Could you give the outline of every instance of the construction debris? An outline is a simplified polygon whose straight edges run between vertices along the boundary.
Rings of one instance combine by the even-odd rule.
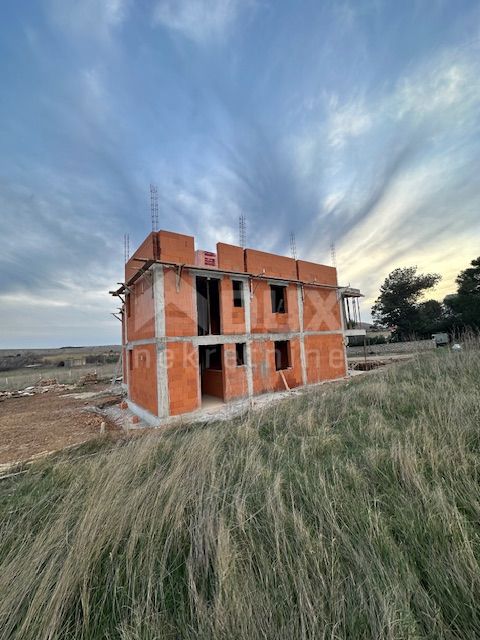
[[[377,368],[385,366],[388,363],[385,361],[377,360],[375,361],[369,361],[353,363],[351,364],[351,368],[355,371],[370,371]]]
[[[56,378],[51,378],[47,379],[42,379],[38,384],[38,386],[45,387],[50,387],[58,384]]]
[[[92,372],[94,373],[87,373],[87,374],[78,380],[77,386],[84,386],[90,384],[97,384],[99,380],[96,372]]]
[[[74,385],[61,384],[57,383],[55,379],[51,379],[47,380],[41,381],[35,386],[30,386],[20,390],[4,391],[5,392],[0,391],[0,402],[9,399],[25,397],[56,391],[60,391],[73,389]]]

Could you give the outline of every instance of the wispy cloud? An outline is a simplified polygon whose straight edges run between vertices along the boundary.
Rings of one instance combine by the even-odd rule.
[[[102,71],[98,66],[85,69],[80,73],[80,93],[82,104],[84,110],[94,122],[102,123],[110,112],[110,103]]]
[[[466,46],[458,49],[449,50],[431,61],[422,65],[409,76],[405,77],[399,82],[390,102],[384,106],[389,107],[393,116],[400,120],[409,117],[420,119],[434,115],[441,117],[453,117],[462,124],[464,116],[472,113],[477,107],[480,101],[480,85],[478,57],[480,50],[479,45],[475,43],[470,47]]]
[[[159,0],[155,7],[153,16],[154,22],[174,31],[197,43],[204,43],[223,39],[229,32],[242,11],[253,5],[253,0]]]
[[[328,139],[335,155],[336,177],[341,185],[344,175],[350,174],[348,188],[330,193],[325,199],[319,219],[328,224],[337,245],[341,275],[348,281],[361,283],[367,296],[367,305],[371,304],[386,273],[397,266],[416,263],[423,270],[437,270],[445,275],[435,294],[440,297],[455,289],[454,278],[476,252],[474,239],[480,232],[478,213],[480,198],[475,177],[480,168],[480,154],[477,143],[480,127],[480,62],[478,44],[473,43],[459,48],[446,49],[401,77],[391,90],[359,104],[335,105],[337,118],[327,120]],[[349,126],[359,112],[359,128]],[[308,251],[315,253],[313,240]],[[344,122],[343,113],[352,116]],[[318,153],[320,143],[313,146]]]
[[[66,33],[72,35],[106,41],[110,39],[113,31],[125,21],[131,0],[48,0],[48,12],[52,23]]]
[[[36,175],[23,173],[19,183],[4,179],[0,182],[0,209],[2,217],[2,251],[0,255],[0,305],[2,309],[2,339],[12,344],[24,344],[30,340],[30,336],[50,329],[51,344],[65,341],[75,324],[76,341],[87,343],[92,321],[98,321],[102,326],[106,319],[112,330],[117,327],[109,316],[113,304],[105,294],[109,287],[121,277],[121,245],[118,237],[118,248],[110,220],[102,220],[98,213],[101,200],[105,197],[100,184],[88,184],[73,176],[60,180],[58,175],[44,169],[37,171]],[[59,317],[68,318],[63,327],[53,330],[59,323]],[[24,185],[30,180],[37,182],[35,190]],[[95,295],[99,290],[103,292],[101,298]],[[19,228],[25,229],[19,236]]]
[[[353,100],[346,104],[338,106],[338,98],[332,96],[329,103],[328,128],[328,142],[330,146],[336,149],[340,149],[344,147],[349,138],[355,138],[364,134],[370,130],[373,122],[373,115],[369,113],[361,100]]]

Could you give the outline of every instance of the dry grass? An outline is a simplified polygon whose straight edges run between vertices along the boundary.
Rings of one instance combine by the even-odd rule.
[[[117,370],[117,364],[99,364],[97,365],[88,365],[76,367],[45,367],[29,369],[23,368],[0,373],[0,391],[18,389],[22,389],[28,386],[33,386],[39,383],[43,379],[55,378],[59,383],[72,384],[87,374],[97,372],[99,379],[111,379],[114,374]]]
[[[106,442],[96,455],[76,459],[67,455],[43,464],[19,480],[2,482],[0,493],[0,638],[41,639],[243,639],[480,638],[479,520],[480,366],[478,347],[472,345],[461,353],[434,353],[339,387],[323,389],[228,423],[170,431],[114,447]]]

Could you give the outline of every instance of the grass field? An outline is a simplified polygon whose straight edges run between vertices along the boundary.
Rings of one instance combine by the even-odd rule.
[[[33,386],[41,380],[55,378],[57,382],[67,384],[74,383],[87,374],[97,372],[99,379],[107,379],[112,377],[118,370],[117,364],[107,364],[89,365],[74,367],[45,367],[29,369],[25,368],[17,369],[7,372],[0,372],[0,391],[18,389],[22,389],[28,386]]]
[[[339,386],[327,386],[230,422],[175,429],[117,444],[106,440],[32,468],[26,475],[0,482],[0,639],[119,639],[124,640],[185,639],[239,640],[244,639],[471,639],[480,637],[480,389],[479,348],[473,344],[460,353],[437,352]]]
[[[87,374],[96,371],[100,379],[111,378],[118,370],[118,365],[121,349],[119,345],[102,345],[104,346],[71,347],[44,349],[0,349],[0,391],[20,389],[37,384],[42,379],[56,378],[59,383],[74,383]],[[58,366],[63,362],[63,366]]]

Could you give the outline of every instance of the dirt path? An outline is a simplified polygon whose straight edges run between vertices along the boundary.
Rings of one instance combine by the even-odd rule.
[[[106,421],[106,431],[120,430],[117,426],[102,416],[89,410],[93,406],[99,406],[121,400],[118,396],[112,396],[105,387],[95,386],[94,390],[90,389],[84,394],[78,392],[67,394],[63,391],[54,391],[29,397],[10,398],[0,403],[0,465],[27,459],[83,442],[99,434],[102,421]],[[95,391],[92,398],[91,391]]]

